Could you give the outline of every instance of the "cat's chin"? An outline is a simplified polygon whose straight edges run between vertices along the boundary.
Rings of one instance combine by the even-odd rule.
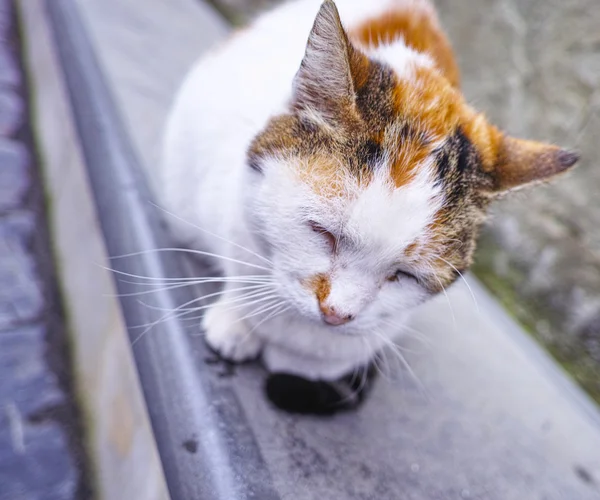
[[[339,326],[329,325],[321,321],[320,324],[326,332],[332,335],[336,335],[342,337],[350,337],[355,338],[366,337],[364,332],[368,329],[357,327],[353,325],[341,325]]]
[[[358,337],[363,336],[365,330],[352,323],[337,325],[332,325],[327,323],[320,317],[315,318],[313,317],[301,317],[300,320],[305,322],[309,322],[315,327],[321,330],[324,335],[334,335],[342,337]]]
[[[355,356],[349,356],[343,359],[322,358],[299,353],[271,344],[267,344],[264,349],[262,355],[263,362],[270,373],[285,373],[298,376],[313,381],[333,381],[337,380],[356,369],[356,367],[368,364],[371,360],[374,353],[369,352],[365,349],[360,352],[356,352]]]
[[[309,324],[324,331],[324,332],[345,337],[360,337],[365,335],[364,331],[369,331],[369,327],[365,326],[361,326],[361,320],[355,321],[340,325],[332,325],[325,322],[320,314],[316,313],[306,313],[297,307],[293,315],[293,319],[300,322]]]

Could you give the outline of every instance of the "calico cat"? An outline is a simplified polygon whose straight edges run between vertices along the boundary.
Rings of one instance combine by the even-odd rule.
[[[167,126],[160,186],[164,204],[180,219],[167,218],[179,243],[213,255],[212,262],[223,275],[224,291],[206,313],[202,324],[208,344],[225,358],[236,362],[260,356],[270,371],[317,381],[336,380],[371,362],[375,354],[401,334],[409,313],[419,304],[449,287],[470,265],[479,229],[489,203],[506,192],[545,180],[574,166],[578,155],[553,145],[508,137],[467,104],[459,89],[459,72],[448,41],[429,0],[297,0],[269,12],[199,61],[178,92]]]

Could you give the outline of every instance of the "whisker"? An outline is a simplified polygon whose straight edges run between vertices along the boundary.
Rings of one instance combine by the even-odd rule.
[[[191,222],[186,220],[162,207],[152,202],[149,202],[154,206],[160,210],[174,218],[199,230],[211,236],[221,240],[245,251],[246,251],[262,260],[270,265],[273,265],[273,262],[267,258],[239,244],[229,240],[223,237],[201,227]]]
[[[390,370],[387,359],[383,357],[383,351],[381,346],[374,352],[373,360],[375,368],[381,377],[385,380],[391,381],[390,374],[389,375]],[[385,366],[380,365],[383,360]],[[387,370],[387,374],[385,370]]]
[[[107,294],[104,296],[115,297],[121,297],[136,296],[161,292],[185,287],[197,284],[193,282],[189,283],[177,283],[166,286],[161,288],[157,288],[149,290],[145,290],[137,292],[126,293],[120,294]],[[248,286],[235,289],[238,290],[244,290],[261,289],[273,287],[273,285],[269,284],[258,284],[256,285]],[[227,293],[227,290],[223,290],[219,293]]]
[[[375,351],[374,354],[373,359],[374,365],[377,370],[379,374],[383,379],[388,380],[388,375],[385,370],[383,366],[381,366],[381,360],[382,362],[381,353],[381,347]],[[385,361],[386,366],[387,365],[387,361]]]
[[[442,289],[450,310],[451,315],[453,322],[453,328],[456,329],[456,318],[454,312],[453,307],[447,292],[441,281],[435,272],[432,266],[429,266],[435,279],[439,282],[438,283]]]
[[[249,298],[257,298],[257,300],[247,303],[238,304],[232,307],[226,309],[226,311],[236,310],[237,309],[246,308],[249,306],[272,299],[279,298],[279,295],[276,293],[272,293],[268,292],[270,293],[254,296]]]
[[[191,305],[191,303],[199,302],[208,298],[224,294],[233,292],[233,290],[229,290],[225,291],[221,291],[212,293],[189,301],[183,306],[179,306],[178,308],[174,309],[163,308],[150,305],[140,301],[142,304],[150,309],[160,311],[186,311],[193,312],[210,307],[211,304],[197,307],[183,307],[186,305]],[[276,296],[277,294],[272,290],[255,290],[232,299],[221,303],[223,305],[240,302],[241,301],[269,294]],[[234,289],[237,290],[244,290],[242,289]]]
[[[249,333],[253,333],[258,327],[267,321],[275,317],[276,316],[284,313],[291,308],[291,306],[287,306],[283,308],[283,310],[279,308],[275,310],[275,311],[271,313],[265,318],[260,321],[260,322],[253,326]],[[285,302],[279,306],[285,306]]]
[[[383,362],[385,366],[384,367],[386,371],[384,372],[383,367],[380,372],[387,380],[392,380],[393,371],[390,367],[386,353],[386,349],[390,351],[395,355],[395,344],[391,340],[386,337],[380,332],[376,330],[373,330],[373,334],[383,342],[383,346],[376,350],[376,355],[377,359]],[[387,375],[383,375],[386,373],[387,371]]]
[[[396,359],[401,362],[402,365],[417,384],[423,394],[427,396],[427,392],[424,386],[400,350],[399,346],[389,339],[380,333],[374,330],[375,335],[379,336],[379,337],[391,350],[393,354],[395,354]]]
[[[350,379],[350,385],[354,384],[359,374],[358,372],[360,368],[360,366],[354,366],[352,370],[352,375]],[[367,340],[365,337],[359,337],[361,341],[365,344],[366,349],[364,350],[370,351]]]
[[[382,322],[387,326],[397,328],[399,333],[403,335],[408,331],[416,336],[408,335],[407,338],[413,338],[422,342],[430,347],[434,345],[432,341],[426,335],[419,331],[405,324],[399,324],[383,319]]]
[[[226,312],[232,311],[248,307],[248,306],[269,300],[272,300],[279,297],[276,293],[272,295],[268,295],[261,298],[250,303],[235,304],[225,309]],[[203,319],[204,313],[196,315],[185,318],[186,321],[194,320],[198,320]],[[198,312],[200,310],[209,309],[210,305],[206,307],[201,307],[197,308]],[[242,319],[237,319],[233,322],[236,323]],[[186,314],[194,312],[190,310]]]
[[[281,306],[285,305],[284,303],[280,303],[278,308],[275,309],[275,311],[271,312],[267,317],[263,319],[250,330],[247,334],[248,335],[252,334],[255,330],[257,328],[262,324],[268,320],[287,311],[292,306],[283,307],[285,308],[281,309]],[[241,321],[241,319],[240,319],[235,322],[240,321]]]
[[[148,324],[132,326],[131,328],[140,328],[147,327],[147,330],[142,333],[141,337],[150,329],[161,322],[171,318],[179,318],[191,312],[196,312],[210,307],[210,304],[194,308],[188,308],[186,307],[192,304],[216,296],[221,295],[222,291],[221,291],[194,298],[188,301],[171,310],[163,308],[158,308],[145,303],[141,301],[139,302],[150,309],[163,311],[167,311],[167,313],[156,320]],[[240,300],[247,299],[246,295],[250,294],[246,294],[237,299],[236,302]]]
[[[281,300],[273,304],[268,304],[264,307],[245,316],[239,319],[238,321],[242,321],[253,317],[259,314],[261,314],[281,305],[285,303],[285,301]]]
[[[340,403],[344,403],[355,397],[359,397],[360,392],[363,390],[366,385],[367,381],[367,375],[368,367],[359,366],[354,368],[349,384],[351,389],[350,393],[343,398],[339,400]],[[353,388],[354,384],[358,375],[358,370],[361,370],[361,380],[357,388]],[[366,346],[368,350],[371,350],[367,341]],[[364,341],[368,340],[364,337],[360,339]]]
[[[461,272],[452,264],[440,256],[436,256],[438,258],[447,264],[455,270],[463,281],[467,287],[469,291],[474,303],[478,313],[480,312],[478,303],[474,294],[474,293],[469,284]]]
[[[152,249],[116,256],[109,257],[112,259],[118,259],[143,255],[148,253],[161,252],[173,252],[190,253],[196,255],[202,255],[217,258],[231,262],[242,264],[251,267],[268,271],[272,270],[266,267],[244,261],[221,255],[209,252],[199,250],[182,248],[159,248],[157,249]]]
[[[183,282],[192,281],[197,283],[212,282],[242,281],[235,279],[230,279],[227,277],[209,277],[205,278],[183,277],[165,277],[163,278],[138,275],[103,266],[99,266],[118,275],[126,276],[132,278],[143,279],[152,282],[169,282],[174,281]],[[254,278],[246,281],[251,282],[262,282],[258,278]],[[265,277],[264,281],[275,281],[272,279],[266,279]],[[145,283],[140,283],[132,282],[132,284],[138,284],[142,285]]]
[[[191,300],[170,311],[157,320],[146,325],[137,325],[130,328],[136,328],[147,327],[141,334],[132,341],[132,346],[134,345],[152,329],[157,324],[168,319],[180,319],[187,314],[204,310],[212,306],[214,304],[209,304],[195,308],[184,309],[184,308],[194,302],[208,298],[218,293],[216,291],[215,294],[211,294]],[[231,301],[226,302],[226,304],[230,304],[234,302],[238,302],[242,300],[248,300],[248,297],[244,296]],[[268,296],[254,302],[260,302],[277,297],[274,293],[272,296]],[[152,309],[158,309],[143,302],[141,303]],[[241,307],[249,305],[247,304],[242,304]],[[195,319],[199,319],[203,316],[200,316]],[[230,310],[234,308],[229,308],[226,310]]]
[[[142,279],[148,280],[148,282],[128,281],[121,278],[122,283],[123,282],[145,286],[159,285],[163,282],[177,282],[181,283],[188,282],[192,283],[215,282],[234,282],[242,279],[246,281],[251,281],[259,283],[264,282],[275,282],[274,278],[267,275],[250,275],[228,276],[222,276],[217,276],[188,277],[174,278],[158,278],[146,276],[138,276]],[[120,274],[120,271],[107,268],[106,269]]]

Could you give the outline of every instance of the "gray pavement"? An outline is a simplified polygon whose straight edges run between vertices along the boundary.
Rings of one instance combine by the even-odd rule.
[[[0,0],[0,500],[64,500],[90,497],[83,480],[82,467],[81,441],[68,383],[69,372],[66,363],[64,331],[56,285],[53,279],[49,240],[46,235],[43,196],[27,122],[24,75],[21,70],[14,14],[11,0]]]
[[[359,411],[324,419],[291,416],[274,411],[263,397],[264,372],[257,366],[240,367],[235,377],[217,382],[231,387],[239,399],[282,499],[371,499],[434,500],[467,499],[504,500],[596,500],[600,498],[600,419],[597,408],[545,353],[536,346],[474,279],[469,278],[473,295],[463,282],[453,287],[447,300],[442,296],[421,309],[412,326],[428,338],[427,346],[415,341],[408,342],[406,356],[413,367],[418,383],[399,367],[391,379],[380,381],[372,397]],[[79,5],[107,74],[121,106],[133,140],[151,177],[157,146],[167,109],[180,79],[198,55],[224,36],[225,27],[204,3],[182,0],[166,3],[159,0],[79,0]],[[191,336],[190,348],[202,340]],[[147,56],[150,48],[156,48],[153,58]]]

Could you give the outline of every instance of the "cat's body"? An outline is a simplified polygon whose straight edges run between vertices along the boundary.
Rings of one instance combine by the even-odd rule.
[[[488,203],[497,193],[556,174],[574,164],[576,157],[556,147],[507,138],[466,105],[458,91],[458,72],[446,39],[439,28],[431,3],[425,0],[337,0],[342,26],[332,1],[304,0],[289,3],[257,20],[197,64],[180,90],[167,129],[161,186],[165,207],[187,222],[169,218],[180,244],[224,257],[212,261],[228,281],[226,291],[204,317],[207,342],[227,358],[241,360],[261,354],[268,368],[314,379],[333,380],[369,362],[377,351],[399,335],[410,311],[428,297],[443,290],[470,264],[475,237]],[[241,289],[262,284],[262,278],[242,278],[266,274],[271,288]]]

